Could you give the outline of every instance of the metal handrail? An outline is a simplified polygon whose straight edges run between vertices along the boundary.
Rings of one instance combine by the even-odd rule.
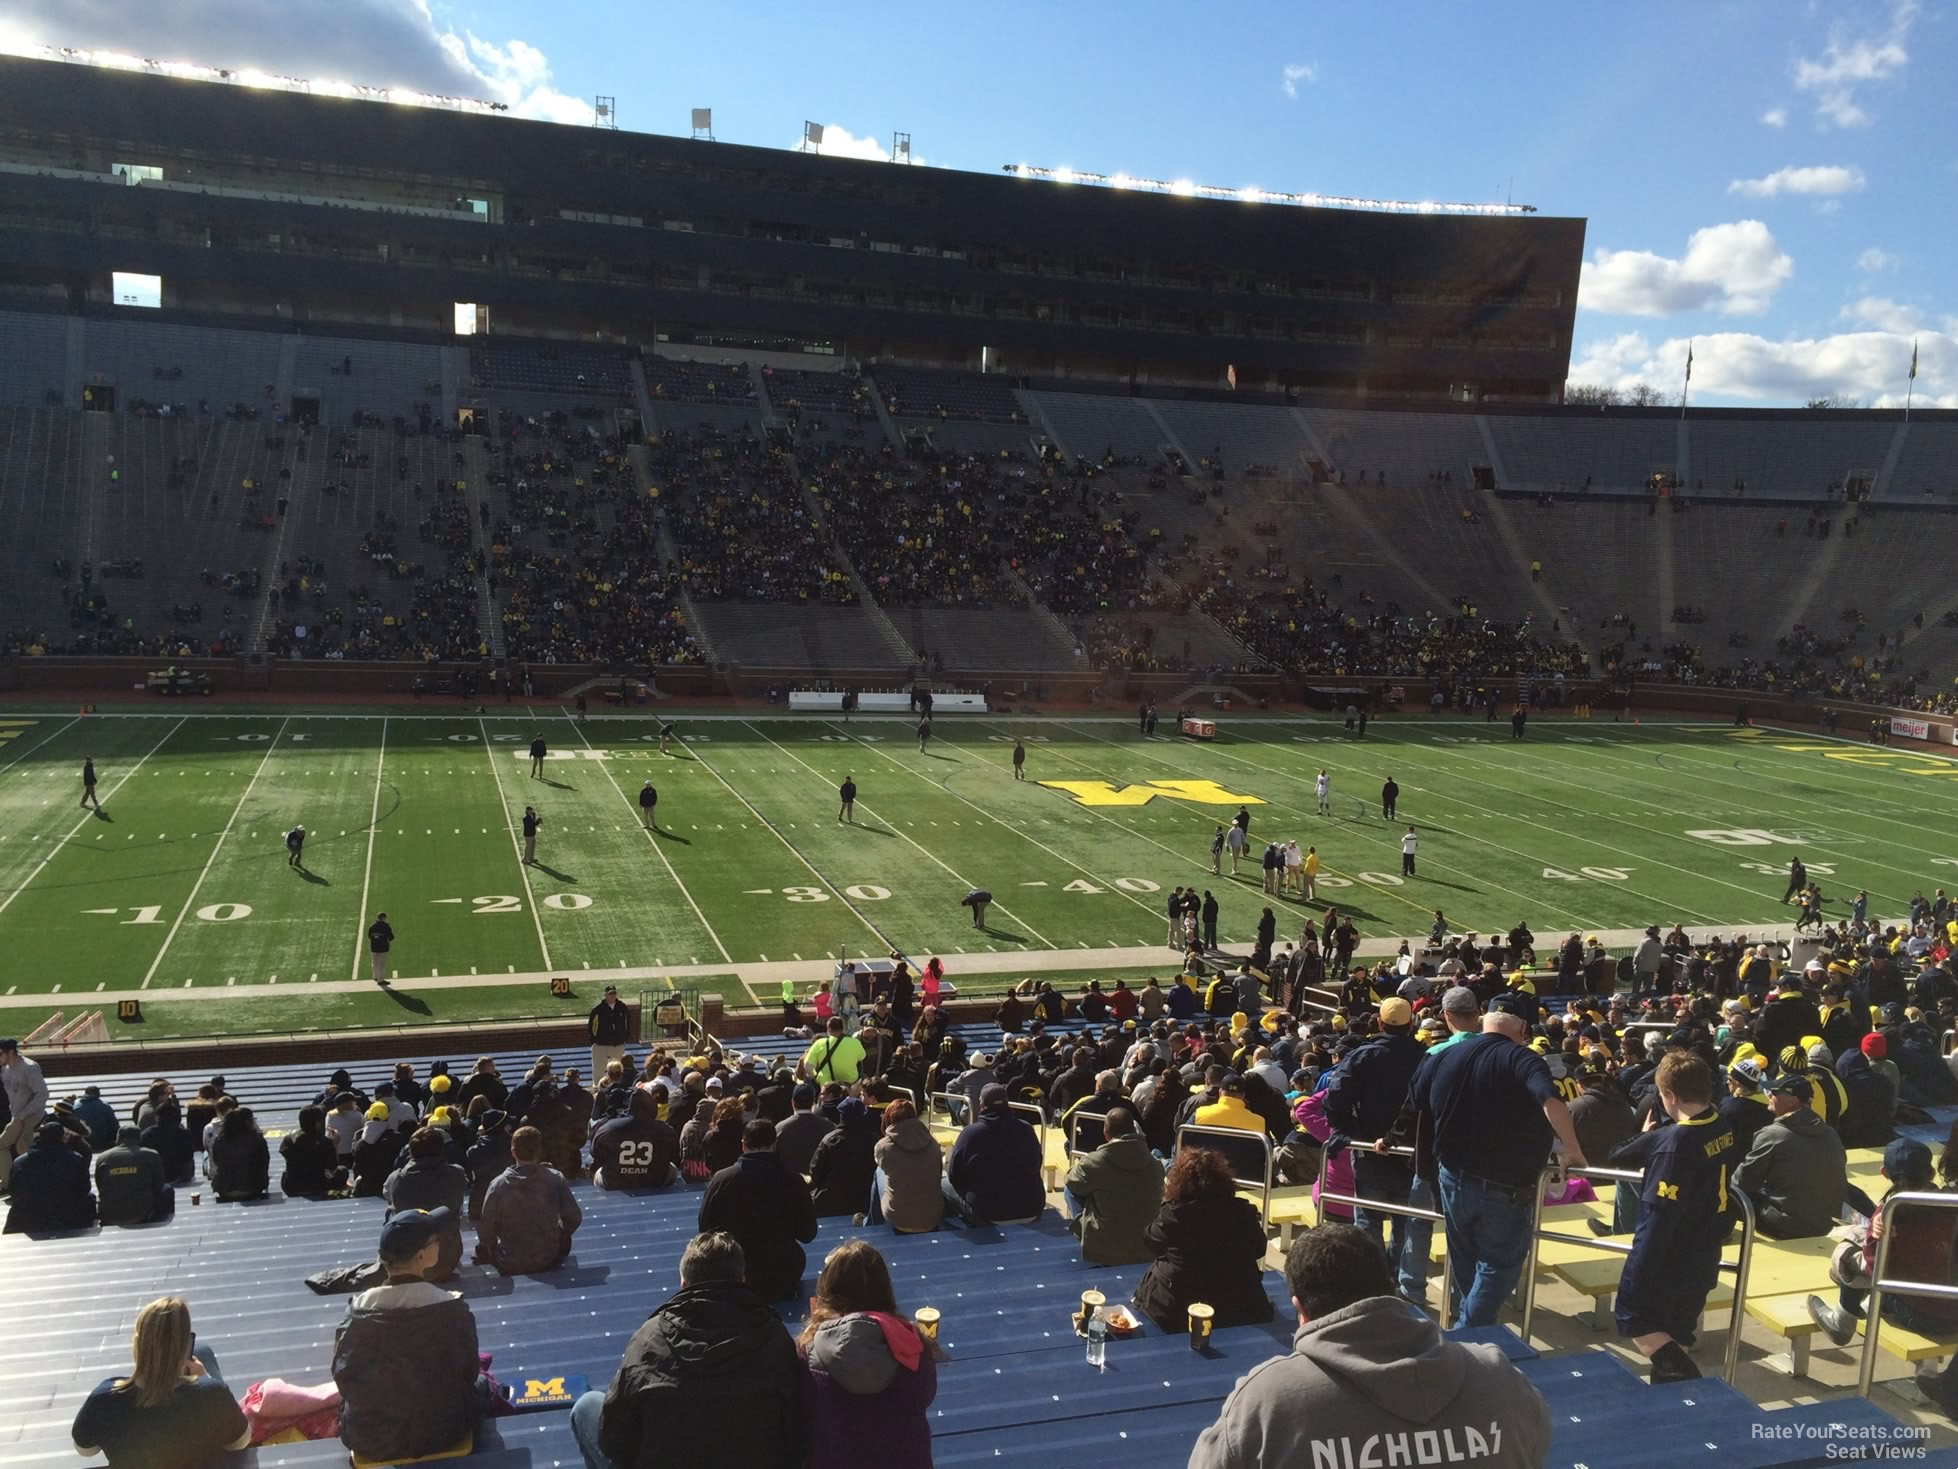
[[[1009,1101],[1008,1106],[1010,1111],[1030,1114],[1039,1139],[1044,1150],[1049,1124],[1044,1107],[1036,1103],[1027,1101]]]
[[[1447,1257],[1445,1218],[1437,1209],[1426,1209],[1410,1204],[1400,1204],[1357,1195],[1357,1173],[1354,1195],[1335,1194],[1329,1186],[1327,1172],[1329,1160],[1322,1144],[1314,1199],[1322,1210],[1326,1203],[1339,1203],[1376,1212],[1421,1219],[1443,1225],[1444,1269],[1439,1322],[1441,1329],[1447,1330],[1451,1322],[1453,1304],[1451,1262]],[[1418,1155],[1413,1147],[1394,1145],[1378,1148],[1371,1144],[1354,1143],[1346,1149],[1349,1156],[1360,1150],[1385,1156],[1401,1156],[1413,1161]]]
[[[1858,1393],[1867,1397],[1873,1381],[1884,1293],[1930,1297],[1958,1301],[1958,1286],[1928,1282],[1886,1279],[1890,1248],[1895,1235],[1893,1214],[1904,1207],[1922,1207],[1958,1210],[1958,1195],[1928,1192],[1892,1193],[1883,1200],[1880,1216],[1881,1226],[1870,1287],[1864,1310],[1865,1336],[1859,1372]]]
[[[1081,1124],[1085,1118],[1092,1118],[1102,1124],[1105,1142],[1106,1112],[1084,1113],[1080,1111],[1075,1111],[1067,1117],[1067,1154],[1072,1157],[1095,1150],[1091,1148],[1085,1149],[1079,1145],[1079,1133]],[[1125,1098],[1122,1105],[1128,1105]]]
[[[1261,1220],[1268,1215],[1273,1184],[1273,1148],[1269,1137],[1261,1131],[1255,1133],[1245,1129],[1186,1123],[1178,1128],[1176,1134],[1176,1151],[1180,1153],[1187,1146],[1186,1139],[1193,1135],[1200,1137],[1215,1137],[1239,1143],[1254,1142],[1261,1147],[1263,1155],[1263,1175],[1261,1179],[1240,1179],[1234,1166],[1232,1172],[1234,1184],[1260,1188],[1259,1212]],[[1232,1154],[1224,1148],[1215,1149],[1229,1162]]]
[[[1603,1252],[1629,1256],[1633,1246],[1590,1234],[1579,1235],[1544,1229],[1542,1214],[1545,1184],[1554,1178],[1575,1176],[1595,1181],[1642,1184],[1644,1171],[1588,1166],[1581,1168],[1552,1165],[1545,1168],[1539,1178],[1533,1205],[1530,1244],[1522,1281],[1524,1295],[1521,1332],[1526,1345],[1531,1338],[1534,1314],[1536,1277],[1540,1244],[1544,1239],[1576,1244]],[[1757,1229],[1754,1208],[1747,1194],[1733,1185],[1730,1175],[1727,1193],[1741,1214],[1738,1256],[1732,1263],[1722,1258],[1717,1268],[1737,1272],[1723,1361],[1722,1378],[1731,1384],[1737,1371],[1747,1290]]]

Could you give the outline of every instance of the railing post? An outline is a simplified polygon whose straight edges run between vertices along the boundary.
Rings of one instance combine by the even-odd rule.
[[[1741,1230],[1736,1267],[1736,1279],[1723,1367],[1723,1377],[1731,1386],[1738,1370],[1741,1336],[1756,1228],[1755,1216],[1751,1201],[1746,1194],[1730,1186],[1730,1195],[1740,1206]]]
[[[1542,1212],[1546,1178],[1560,1170],[1547,1167],[1538,1176],[1533,1196],[1529,1249],[1522,1278],[1523,1296],[1520,1333],[1525,1346],[1529,1345],[1533,1329],[1536,1276],[1539,1257],[1542,1225]]]
[[[1881,1228],[1871,1279],[1871,1285],[1864,1307],[1865,1335],[1859,1369],[1858,1394],[1867,1398],[1873,1384],[1883,1301],[1883,1287],[1891,1244],[1894,1237],[1894,1217],[1899,1196],[1893,1195],[1883,1201],[1880,1217]]]

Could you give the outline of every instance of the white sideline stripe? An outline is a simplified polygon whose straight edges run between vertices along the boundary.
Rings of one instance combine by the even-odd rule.
[[[0,903],[0,914],[4,912],[18,896],[53,859],[54,855],[90,821],[96,819],[96,813],[92,810],[88,816],[81,818],[65,837],[54,846],[54,851],[10,893]],[[111,798],[137,772],[146,761],[182,727],[184,720],[180,720],[119,779],[109,792]]]
[[[1120,947],[965,955],[957,973],[968,975],[1050,975],[1077,972],[1093,977],[1114,969],[1154,970],[1166,978],[1174,974],[1177,960],[1159,943]],[[728,975],[753,988],[756,995],[775,994],[784,978],[801,985],[827,981],[834,971],[834,958],[800,962],[776,960],[763,963],[644,965],[598,971],[608,982],[657,981]],[[403,993],[538,985],[555,976],[550,970],[518,974],[513,970],[504,974],[396,977],[390,987]],[[233,988],[214,985],[171,995],[170,1003],[230,1002],[247,998],[277,998],[282,992],[276,984],[240,984]],[[1765,942],[1792,938],[1792,924],[1750,925],[1743,922],[1714,925],[1721,932],[1743,929]],[[316,994],[372,994],[372,981],[319,981],[308,986]],[[1355,956],[1362,958],[1392,958],[1401,939],[1397,936],[1363,940]],[[1643,938],[1643,929],[1595,930],[1608,949],[1628,949]],[[47,992],[0,996],[0,1010],[48,1008]],[[104,1004],[126,998],[155,999],[156,994],[132,989],[100,993]],[[882,958],[889,950],[865,950],[854,957]]]
[[[350,978],[359,980],[362,957],[367,952],[365,931],[371,882],[372,865],[378,819],[378,807],[382,789],[388,726],[388,719],[383,716],[372,805],[370,811],[369,836],[365,861],[354,957]]]
[[[268,744],[264,754],[234,808],[186,900],[142,982],[142,987],[147,988],[163,961],[185,919],[192,910],[203,883],[222,849],[238,817],[285,731],[288,721],[284,719]]]
[[[659,844],[656,834],[645,828],[642,814],[640,829],[719,952],[724,961],[731,962],[731,956]],[[634,803],[612,774],[606,761],[595,761],[629,810],[636,810]],[[588,749],[594,749],[582,728],[574,721],[572,726]]]

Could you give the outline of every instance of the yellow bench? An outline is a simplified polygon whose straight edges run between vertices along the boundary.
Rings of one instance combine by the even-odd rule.
[[[1820,1290],[1748,1298],[1746,1314],[1790,1343],[1788,1370],[1793,1377],[1807,1376],[1809,1352],[1819,1329],[1806,1308],[1809,1294],[1818,1294],[1831,1301],[1835,1287],[1825,1279]],[[1929,1337],[1886,1320],[1878,1337],[1878,1350],[1909,1365],[1942,1358],[1958,1350],[1958,1342]],[[1857,1321],[1859,1336],[1865,1323]]]
[[[1594,1329],[1604,1332],[1613,1328],[1613,1303],[1623,1271],[1625,1256],[1613,1254],[1554,1265],[1550,1273],[1564,1284],[1593,1301],[1591,1320]],[[1730,1308],[1735,1296],[1731,1280],[1723,1274],[1707,1297],[1705,1310]]]

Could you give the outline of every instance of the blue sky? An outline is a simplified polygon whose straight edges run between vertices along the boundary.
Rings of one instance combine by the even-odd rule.
[[[4,0],[0,46],[50,42],[493,96],[530,115],[582,122],[594,93],[615,94],[625,128],[684,133],[690,107],[711,105],[722,140],[787,148],[814,119],[847,151],[878,152],[903,128],[926,164],[992,172],[1009,160],[1275,189],[1390,197],[1517,201],[1590,220],[1572,378],[1677,390],[1689,340],[1694,341],[1694,401],[1782,404],[1825,392],[1900,404],[1914,339],[1920,350],[1917,402],[1958,406],[1958,96],[1954,13],[1926,0],[1804,5],[1784,0],[1594,3],[1178,4],[1077,0],[954,6],[628,3],[570,0],[549,8],[504,0]]]

